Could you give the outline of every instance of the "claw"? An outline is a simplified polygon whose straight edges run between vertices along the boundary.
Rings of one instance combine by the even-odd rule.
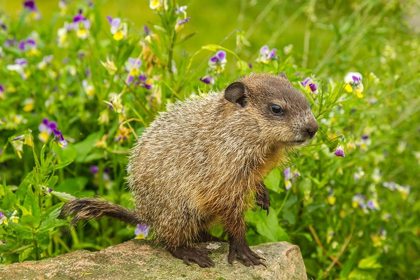
[[[228,261],[231,265],[236,255],[241,259],[244,265],[248,267],[250,266],[255,267],[255,265],[262,265],[266,267],[267,267],[266,264],[261,261],[261,259],[265,259],[257,254],[251,250],[245,240],[240,241],[232,240],[230,246],[229,250]]]
[[[183,260],[185,264],[190,265],[191,265],[190,261],[193,262],[197,263],[200,267],[209,267],[214,266],[214,262],[207,256],[210,252],[210,251],[206,249],[196,248],[183,247],[171,250],[172,255],[178,258]]]

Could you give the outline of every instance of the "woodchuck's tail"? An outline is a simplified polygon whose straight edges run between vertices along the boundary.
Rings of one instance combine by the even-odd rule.
[[[75,215],[72,219],[71,225],[73,226],[81,220],[86,220],[97,219],[103,216],[107,216],[134,225],[143,223],[137,216],[134,211],[125,208],[116,204],[98,199],[90,198],[82,198],[80,199],[76,199],[69,202],[64,205],[61,210],[60,217],[66,217],[75,214]]]

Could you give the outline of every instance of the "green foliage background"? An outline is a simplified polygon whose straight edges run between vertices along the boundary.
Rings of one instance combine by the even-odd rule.
[[[98,1],[91,7],[85,2],[70,2],[65,13],[60,13],[58,1],[36,1],[43,19],[36,21],[23,7],[21,1],[0,1],[0,22],[5,23],[7,30],[0,29],[0,83],[5,89],[0,98],[0,211],[4,216],[0,229],[0,260],[2,264],[49,257],[79,249],[97,250],[135,237],[133,227],[105,218],[68,231],[69,222],[57,218],[61,205],[73,197],[100,197],[133,209],[133,202],[125,184],[127,153],[136,138],[168,103],[216,90],[221,90],[238,77],[253,71],[277,74],[284,70],[297,88],[306,94],[321,128],[316,138],[307,146],[289,155],[290,161],[269,174],[265,181],[270,193],[271,207],[269,216],[257,209],[246,214],[248,226],[247,239],[250,244],[285,240],[300,246],[309,276],[315,279],[412,279],[420,278],[420,209],[418,179],[420,159],[419,36],[411,22],[420,4],[415,1],[358,0],[354,1],[257,1],[169,1],[169,9],[151,10],[148,1]],[[68,33],[66,46],[57,46],[57,31],[77,13],[79,8],[91,22],[88,38],[84,40],[77,37],[74,31]],[[127,72],[125,65],[129,57],[142,59],[140,72],[146,74],[152,89],[126,84]],[[46,143],[40,140],[38,127],[44,117],[55,122],[69,144],[62,150],[51,136]],[[363,99],[343,89],[343,77],[351,70],[363,74]],[[127,38],[116,42],[110,32],[107,15],[123,19],[128,28]],[[208,71],[208,59],[219,50],[227,51],[227,62],[224,72]],[[37,47],[34,53],[20,51],[16,45],[6,48],[5,41],[15,37],[18,41],[36,37]],[[187,13],[192,19],[176,33],[174,24],[184,16],[174,13],[176,5],[188,5]],[[262,45],[277,49],[277,57],[267,63],[256,62]],[[7,68],[18,58],[27,58],[26,80],[18,73]],[[124,93],[119,99],[124,107],[123,113],[107,108],[111,93]],[[316,96],[309,94],[299,82],[310,75],[320,90]],[[293,180],[291,189],[286,191],[283,171],[287,166],[301,175]],[[133,130],[125,141],[114,141],[122,127]],[[54,54],[51,64],[42,69],[37,66],[43,56]],[[115,64],[115,74],[101,65],[109,57]],[[198,80],[209,73],[215,80],[213,87]],[[341,159],[333,154],[340,144],[347,156]],[[142,28],[145,23],[151,28],[151,39],[147,39]],[[97,165],[99,172],[94,175],[89,169]],[[370,208],[365,206],[369,200],[375,205]],[[83,86],[84,81],[91,85],[91,90]],[[170,67],[172,58],[177,71]],[[359,203],[356,199],[364,196],[365,200]],[[23,134],[21,141],[12,139]],[[223,234],[219,228],[213,234]]]

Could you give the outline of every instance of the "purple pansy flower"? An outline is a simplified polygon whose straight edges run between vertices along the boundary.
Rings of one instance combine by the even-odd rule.
[[[291,171],[290,173],[291,170],[290,167],[289,167],[285,169],[284,172],[285,179],[287,180],[291,179],[290,178]]]
[[[136,239],[143,239],[148,236],[148,233],[150,229],[150,226],[143,224],[137,224],[137,226],[135,230]]]
[[[187,18],[179,20],[177,23],[178,26],[182,25],[190,21],[191,17],[187,17]]]
[[[144,25],[143,28],[145,35],[150,35],[150,30],[148,26],[146,25]]]
[[[30,11],[28,12],[32,13],[34,19],[39,20],[41,18],[41,14],[39,12],[37,8],[34,0],[23,1],[24,9]]]
[[[139,69],[142,64],[142,61],[139,59],[130,57],[126,63],[126,71],[129,72],[129,75],[127,79],[127,83],[130,84],[134,81],[134,77],[138,77],[140,74]]]
[[[53,55],[47,55],[49,56],[44,56],[41,62],[39,64],[38,62],[37,68],[43,70],[49,65],[50,65],[53,58]]]
[[[175,26],[175,30],[178,32],[182,27],[184,24],[189,22],[191,18],[192,17],[185,17],[187,18],[178,20]]]
[[[204,83],[208,84],[212,84],[213,86],[214,82],[215,82],[213,77],[211,76],[207,76],[205,77],[201,77],[199,80]]]
[[[82,39],[86,39],[89,33],[88,29],[89,30],[91,26],[91,25],[90,21],[82,15],[82,12],[81,9],[77,15],[73,17],[73,22],[72,24],[68,26],[68,30],[76,30],[76,36]]]
[[[305,80],[300,82],[302,85],[303,86],[306,88],[306,87],[311,80],[311,79],[312,78],[308,77],[306,78],[305,79]]]
[[[264,45],[260,50],[260,56],[257,60],[263,63],[267,64],[272,60],[276,58],[275,51],[276,53],[276,49],[274,47],[271,51],[267,45]]]
[[[11,38],[13,39],[9,39],[5,41],[4,46],[6,47],[10,47],[15,45],[17,41],[15,38]]]
[[[152,89],[152,85],[148,84],[147,81],[147,76],[143,74],[144,75],[139,75],[138,78],[139,81],[134,84],[139,85],[146,88],[148,90]]]
[[[36,1],[30,0],[26,1],[24,1],[24,8],[29,10],[32,11],[37,11],[36,5],[35,2]]]
[[[52,133],[53,131],[53,130],[57,129],[57,123],[53,121],[49,121],[49,119],[48,118],[44,118],[42,121],[42,122],[38,127],[39,131],[42,132],[47,132],[48,134],[48,135]]]
[[[318,92],[318,88],[316,84],[311,81],[313,80],[309,77],[308,77],[304,79],[305,80],[300,82],[303,87],[305,88],[308,93],[312,93],[314,97]]]
[[[183,6],[179,7],[178,9],[176,9],[175,13],[178,14],[185,14],[186,12],[187,6]]]
[[[39,138],[44,143],[48,141],[49,137],[57,128],[57,123],[52,121],[49,121],[48,118],[44,118],[42,122],[38,127],[39,131],[40,131]]]
[[[24,69],[27,65],[28,64],[26,59],[22,58],[18,59],[15,59],[15,64],[9,65],[8,64],[7,69],[10,71],[14,71],[18,72],[21,76],[23,80],[26,80],[27,76],[27,75],[24,70]]]
[[[367,205],[366,205],[369,209],[374,210],[376,210],[376,208],[374,204],[373,200],[368,200]]]
[[[17,58],[19,59],[15,59],[15,64],[22,66],[27,66],[27,64],[28,64],[26,59],[22,58]]]
[[[291,186],[292,188],[291,178],[292,180],[291,172],[291,168],[289,167],[285,169],[284,172],[285,179],[283,180],[285,180],[285,184],[286,190],[290,190]]]
[[[338,156],[339,157],[345,157],[344,151],[341,145],[340,146],[339,145],[334,153],[334,155]]]
[[[99,168],[96,166],[90,166],[90,172],[93,174],[95,174],[99,172]]]
[[[226,57],[226,52],[222,50],[221,50],[217,52],[216,55],[210,58],[209,63],[210,68],[214,70],[219,73],[223,71],[225,66],[227,62]]]
[[[123,39],[127,37],[127,26],[124,22],[123,24],[120,18],[112,18],[111,16],[107,16],[108,21],[111,26],[111,27],[110,31],[113,36],[114,40],[118,41]]]
[[[62,132],[56,129],[53,130],[55,137],[55,138],[58,144],[61,148],[65,148],[67,146],[67,142],[64,138],[62,133],[60,133]]]
[[[19,135],[21,136],[18,136],[12,139],[12,141],[15,141],[20,140],[24,138],[24,135]]]
[[[310,83],[309,86],[310,89],[313,93],[317,91],[317,87],[316,84],[312,83]]]

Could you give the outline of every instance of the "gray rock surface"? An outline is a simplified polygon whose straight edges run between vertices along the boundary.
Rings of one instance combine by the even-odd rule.
[[[0,267],[0,279],[116,279],[210,279],[226,280],[235,279],[307,279],[305,268],[299,247],[286,242],[270,243],[255,246],[251,248],[266,259],[267,268],[262,266],[254,267],[246,267],[236,260],[233,265],[229,265],[227,261],[228,244],[215,242],[198,244],[202,247],[206,247],[212,251],[211,257],[215,263],[215,268],[201,268],[195,264],[188,266],[180,260],[173,257],[161,247],[156,245],[152,241],[138,240],[132,240],[122,244],[110,247],[98,252],[91,252],[84,250],[78,251],[39,261],[28,261]]]

